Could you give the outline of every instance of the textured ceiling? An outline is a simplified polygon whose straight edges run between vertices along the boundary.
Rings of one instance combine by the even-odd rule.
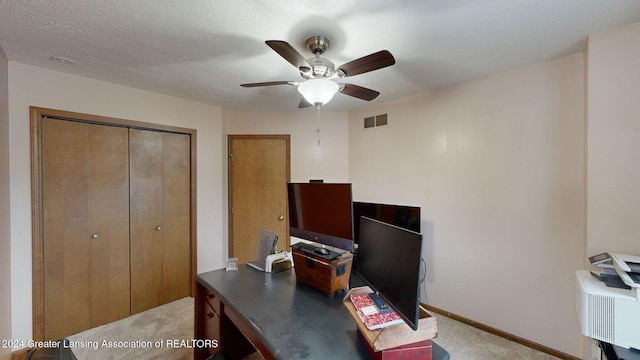
[[[285,40],[306,57],[311,57],[303,42],[312,35],[324,35],[332,41],[324,56],[338,65],[383,49],[389,50],[397,59],[394,66],[340,80],[380,91],[381,95],[372,102],[379,102],[464,82],[481,77],[582,51],[588,35],[640,20],[640,1],[630,0],[329,0],[320,1],[300,0],[38,0],[0,0],[0,45],[10,61],[32,65],[234,109],[295,110],[301,98],[295,88],[287,85],[256,88],[241,88],[241,83],[287,80],[302,80],[297,70],[267,46],[264,40]],[[328,110],[345,110],[363,106],[368,102],[338,93],[324,108]],[[62,65],[49,61],[50,55],[72,59],[76,65]]]

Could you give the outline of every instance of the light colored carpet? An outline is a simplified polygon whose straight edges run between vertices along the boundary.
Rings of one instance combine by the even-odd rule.
[[[150,359],[189,360],[193,359],[193,350],[187,347],[177,347],[169,346],[168,343],[180,345],[181,340],[189,341],[193,339],[194,319],[194,298],[188,297],[132,316],[121,320],[79,333],[68,338],[71,342],[73,352],[79,360],[115,360],[134,359],[139,360]]]
[[[98,327],[70,337],[69,340],[78,345],[72,349],[78,360],[117,360],[128,359],[145,360],[149,359],[190,360],[194,356],[190,348],[174,348],[167,346],[167,340],[189,340],[193,338],[194,311],[194,299],[189,297],[147,311],[113,323]],[[456,321],[436,313],[438,332],[438,336],[434,341],[449,352],[452,360],[541,360],[558,359],[552,356]],[[126,345],[140,345],[144,343],[150,346],[143,348],[124,347]],[[115,347],[105,346],[110,340]],[[84,344],[87,348],[76,347]],[[260,359],[258,355],[251,359]]]
[[[437,320],[438,335],[434,341],[443,348],[448,351],[452,360],[549,360],[558,358],[484,331],[438,314],[434,314]]]

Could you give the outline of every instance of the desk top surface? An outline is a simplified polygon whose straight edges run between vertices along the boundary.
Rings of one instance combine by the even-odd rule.
[[[238,271],[227,272],[223,269],[200,274],[195,277],[199,282],[220,297],[224,304],[245,319],[275,357],[281,359],[370,359],[371,357],[362,338],[357,332],[356,324],[342,303],[341,298],[330,299],[324,293],[305,284],[297,284],[294,269],[274,274],[261,272],[245,265],[240,265]]]

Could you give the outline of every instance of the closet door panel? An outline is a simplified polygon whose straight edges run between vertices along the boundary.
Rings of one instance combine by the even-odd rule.
[[[45,323],[44,334],[46,339],[59,338],[90,328],[90,252],[87,217],[88,201],[86,167],[86,156],[88,149],[88,129],[80,124],[44,119],[42,127],[42,169],[43,175],[42,192],[44,208],[43,217],[44,249],[44,315]]]
[[[164,242],[167,266],[163,267],[164,293],[163,303],[173,301],[190,295],[191,286],[190,269],[190,147],[190,137],[184,134],[163,133],[163,158],[164,162],[163,173],[163,223],[167,224],[164,234]]]
[[[162,227],[162,133],[158,132],[136,130],[132,129],[130,133],[130,199],[131,221],[130,225],[131,273],[131,313],[134,314],[152,308],[156,299],[162,296],[161,277],[164,252],[163,248],[162,229],[158,230],[158,226]]]
[[[128,245],[128,184],[127,133],[124,129],[62,120],[42,119],[42,173],[44,285],[44,338],[56,339],[71,335],[103,323],[129,316]],[[109,166],[109,171],[101,171],[101,166]],[[110,139],[106,142],[95,140],[99,138]]]
[[[89,207],[88,211],[90,230],[99,237],[91,240],[91,311],[92,317],[91,326],[95,327],[130,316],[129,225],[129,189],[128,134],[126,129],[107,126],[95,126],[90,133],[90,152],[91,160],[89,164]]]
[[[130,129],[131,213],[131,285],[132,297],[131,312],[134,314],[189,295],[191,282],[190,275],[190,146],[189,135],[134,129]]]

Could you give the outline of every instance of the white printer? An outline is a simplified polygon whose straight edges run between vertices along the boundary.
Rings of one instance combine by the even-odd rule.
[[[629,265],[640,264],[640,257],[611,253],[611,264],[628,288],[607,287],[605,283],[596,278],[597,275],[586,270],[577,270],[576,275],[576,308],[581,329],[583,335],[608,343],[626,348],[640,349],[640,308],[640,282],[635,282],[629,275],[631,270]]]

